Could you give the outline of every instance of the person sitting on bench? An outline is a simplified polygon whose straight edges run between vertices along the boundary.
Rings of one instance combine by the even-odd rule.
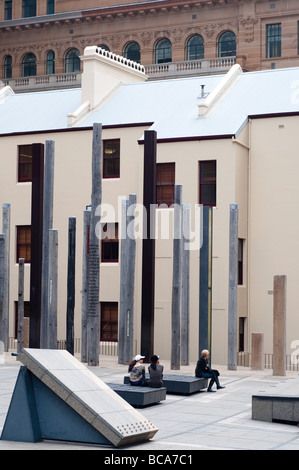
[[[211,368],[208,362],[209,352],[209,351],[205,349],[201,353],[201,358],[198,360],[197,365],[195,371],[195,376],[201,378],[209,378],[211,379],[209,383],[207,391],[210,392],[214,392],[217,390],[212,390],[212,385],[216,382],[217,389],[221,389],[226,387],[222,386],[221,387],[218,377],[220,374],[219,375],[219,371],[212,369]]]
[[[159,364],[159,356],[155,355],[154,354],[151,358],[151,363],[149,367],[148,368],[150,378],[148,382],[148,386],[151,387],[155,388],[159,388],[163,386],[163,371],[164,367],[163,366]]]
[[[134,359],[129,365],[128,371],[130,374],[130,384],[136,386],[143,386],[147,385],[147,381],[145,377],[145,367],[143,364],[143,360],[146,356],[136,355]]]

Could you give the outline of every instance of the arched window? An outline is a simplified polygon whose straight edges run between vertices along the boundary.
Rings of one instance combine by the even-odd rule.
[[[219,37],[218,46],[218,56],[221,57],[235,56],[236,54],[236,37],[234,33],[230,31],[226,31]]]
[[[46,73],[49,74],[54,74],[55,72],[55,55],[54,51],[50,50],[47,54],[47,58]]]
[[[7,79],[12,78],[12,57],[9,55],[4,58],[4,79],[5,77]]]
[[[140,63],[140,45],[136,42],[131,42],[125,47],[124,54],[124,55],[127,59]]]
[[[74,48],[75,49],[70,49],[67,53],[65,59],[65,72],[67,73],[76,72],[80,71],[80,63],[79,50]]]
[[[172,60],[172,46],[170,40],[166,38],[162,38],[164,39],[159,40],[157,44],[156,43],[155,54],[155,63],[162,63],[171,62]]]
[[[99,45],[98,46],[98,47],[103,49],[109,52],[110,52],[110,51],[109,47],[105,44],[101,44]]]
[[[201,35],[197,34],[189,38],[187,45],[187,60],[191,60],[200,59],[204,58],[204,41]]]
[[[35,76],[36,74],[36,56],[32,53],[27,53],[23,59],[22,64],[22,76],[24,77],[31,76]]]

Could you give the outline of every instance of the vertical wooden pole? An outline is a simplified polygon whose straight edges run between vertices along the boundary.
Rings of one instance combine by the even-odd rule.
[[[66,337],[67,345],[67,350],[70,354],[74,354],[74,319],[75,297],[75,265],[76,243],[76,217],[69,217],[69,225],[68,252],[68,266],[67,289],[67,339]]]
[[[127,309],[126,304],[127,275],[127,261],[128,263],[127,250],[128,237],[127,230],[127,209],[129,204],[129,200],[123,200],[121,206],[122,210],[121,219],[121,240],[120,263],[120,292],[119,315],[119,327],[118,350],[118,364],[125,364],[125,346],[126,324]]]
[[[133,353],[133,336],[134,314],[134,296],[135,274],[135,258],[136,246],[134,222],[134,212],[136,205],[136,194],[129,194],[129,202],[127,210],[126,224],[127,228],[127,259],[126,266],[127,270],[126,281],[127,288],[126,289],[126,325],[125,330],[124,353],[124,358],[125,364],[129,364],[132,359]]]
[[[2,230],[5,235],[5,243],[4,266],[4,281],[3,304],[2,320],[3,338],[4,346],[6,351],[8,351],[9,333],[9,321],[10,285],[10,214],[11,210],[10,208],[10,204],[6,203],[3,206],[3,226]]]
[[[181,326],[181,365],[189,365],[189,316],[190,294],[190,253],[189,249],[190,235],[190,204],[183,204],[182,220],[183,232],[182,259],[182,303]]]
[[[88,287],[89,283],[88,279],[89,269],[89,242],[90,220],[91,210],[84,210],[83,231],[83,251],[82,274],[82,305],[81,328],[81,362],[88,362],[87,357],[87,337],[88,315]]]
[[[5,274],[4,276],[5,268],[5,234],[1,233],[0,235],[0,353],[2,352],[1,347],[3,347],[3,354],[5,349],[4,344],[4,339],[4,334],[5,330],[3,326],[3,315],[4,293],[4,282]]]
[[[99,239],[96,233],[96,225],[101,221],[100,209],[102,197],[102,174],[101,170],[102,152],[102,124],[94,124],[93,129],[92,160],[92,177],[91,214],[90,229],[89,252],[89,279],[88,302],[88,364],[91,366],[97,366],[99,363],[99,300],[100,278],[100,246]]]
[[[18,313],[17,334],[17,353],[20,353],[22,348],[24,347],[24,259],[20,257],[19,262],[19,271],[18,294]]]
[[[230,219],[229,242],[229,285],[228,308],[228,370],[237,370],[237,297],[238,275],[238,204],[230,204]]]
[[[44,170],[44,144],[32,144],[32,190],[31,213],[31,252],[30,275],[30,315],[29,338],[29,348],[40,348],[40,325],[41,303],[42,251],[43,214],[43,192]]]
[[[49,230],[52,229],[53,219],[53,199],[54,177],[54,141],[46,141],[45,152],[44,172],[43,195],[43,224],[42,247],[42,269],[41,292],[41,319],[40,348],[47,348],[48,338],[48,333],[47,329],[49,321],[48,316],[49,315],[48,308],[49,303],[48,300],[49,285],[48,287],[49,263]]]
[[[274,300],[273,309],[273,375],[280,376],[286,376],[286,300],[287,278],[285,275],[274,276],[273,289]]]
[[[142,267],[142,301],[141,324],[141,351],[145,358],[145,362],[149,362],[150,358],[153,353],[154,343],[154,331],[155,287],[155,239],[151,235],[155,233],[155,212],[151,210],[151,206],[156,204],[156,154],[157,136],[156,131],[151,131],[147,130],[144,134],[145,135],[144,144],[144,150],[143,205],[145,210],[145,214],[143,238]]]
[[[50,228],[49,233],[49,263],[48,286],[48,322],[47,329],[48,337],[47,348],[52,349],[57,349],[57,301],[58,279],[58,231]]]
[[[171,355],[171,369],[180,369],[180,358],[181,340],[180,336],[181,324],[181,298],[182,254],[182,185],[175,185],[174,208],[174,229],[173,252],[173,269],[172,292],[172,332]]]
[[[212,207],[206,206],[202,206],[203,216],[202,220],[203,224],[203,241],[200,250],[200,272],[199,305],[199,353],[198,357],[201,357],[201,351],[207,348],[210,352],[210,364],[212,355],[211,349],[212,327],[212,247],[213,239],[212,235],[213,231],[213,217]]]

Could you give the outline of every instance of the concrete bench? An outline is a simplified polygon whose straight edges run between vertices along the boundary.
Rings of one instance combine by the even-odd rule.
[[[252,419],[256,420],[289,424],[299,425],[299,396],[285,396],[287,395],[280,396],[272,395],[268,396],[260,395],[253,395],[252,398]]]
[[[158,403],[166,399],[166,387],[154,388],[142,386],[133,386],[129,384],[116,384],[108,383],[107,385],[126,401],[133,406],[141,407],[150,405]]]
[[[194,377],[192,376],[185,376],[177,374],[167,374],[163,376],[163,385],[166,389],[167,393],[189,395],[199,392],[204,389],[208,387],[208,379]],[[124,376],[124,384],[129,384],[129,376]]]

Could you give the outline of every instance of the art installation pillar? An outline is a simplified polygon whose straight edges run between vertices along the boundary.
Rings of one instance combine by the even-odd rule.
[[[127,245],[128,241],[127,232],[127,213],[129,202],[128,200],[122,200],[121,209],[122,209],[121,220],[121,242],[120,265],[120,293],[119,316],[119,327],[118,350],[118,364],[125,364],[124,350],[126,329],[126,294],[127,284],[126,280],[127,274],[127,264],[128,260],[127,253]]]
[[[76,244],[76,217],[69,217],[68,257],[68,263],[67,286],[67,325],[66,332],[67,330],[66,347],[67,351],[74,356],[74,319],[75,297],[75,266]]]
[[[5,203],[3,206],[3,227],[2,229],[5,236],[4,266],[4,284],[3,299],[2,322],[3,339],[5,351],[8,351],[9,333],[9,303],[10,299],[9,295],[10,289],[10,217],[11,209],[9,203]]]
[[[190,300],[189,301],[190,294],[190,252],[189,248],[190,236],[190,204],[183,204],[183,219],[182,223],[183,229],[182,261],[182,301],[181,324],[181,365],[189,365],[189,310]]]
[[[286,300],[287,278],[285,275],[274,276],[273,289],[274,302],[273,307],[273,375],[278,376],[286,376]]]
[[[87,339],[88,317],[88,288],[89,284],[88,280],[89,270],[89,240],[90,224],[90,220],[91,210],[84,210],[83,231],[83,251],[82,274],[82,302],[81,325],[81,362],[87,362]]]
[[[174,206],[174,229],[173,252],[173,269],[172,292],[172,332],[171,355],[171,369],[177,370],[180,369],[180,352],[181,340],[180,336],[181,322],[181,294],[182,272],[182,185],[175,185]]]
[[[2,346],[4,350],[4,337],[3,318],[3,310],[4,288],[4,277],[5,255],[5,236],[2,232],[0,235],[0,347]]]
[[[260,333],[252,333],[251,350],[251,369],[254,370],[264,370],[264,334]]]
[[[44,171],[44,144],[32,144],[32,185],[31,216],[31,252],[30,275],[30,315],[29,338],[29,348],[40,348],[41,302],[41,289],[42,267],[43,213],[43,193]]]
[[[102,174],[101,170],[102,154],[102,125],[95,123],[93,127],[92,158],[92,183],[91,206],[90,232],[89,245],[89,278],[88,301],[88,365],[96,367],[99,363],[99,300],[100,278],[100,255],[99,238],[96,232],[97,225],[101,218],[100,209],[102,197]]]
[[[201,357],[201,351],[204,349],[208,349],[210,353],[210,364],[212,354],[211,350],[212,328],[212,259],[213,227],[213,209],[209,206],[202,206],[203,213],[202,222],[203,224],[202,237],[202,245],[200,249],[200,274],[199,297],[199,357]]]
[[[156,131],[147,130],[144,134],[145,135],[144,144],[144,151],[143,204],[145,210],[143,238],[142,267],[142,301],[141,324],[141,354],[145,356],[144,362],[150,362],[150,358],[153,353],[154,343],[154,330],[155,274],[155,212],[151,209],[156,203],[156,154],[157,136]]]
[[[19,272],[18,295],[18,313],[17,334],[17,353],[19,354],[24,346],[24,259],[20,257],[19,262]]]
[[[228,307],[228,370],[237,370],[237,297],[238,275],[238,204],[230,204],[230,220],[229,243],[229,284]]]
[[[49,263],[48,286],[48,322],[47,329],[48,335],[47,348],[52,349],[57,349],[57,300],[58,278],[58,231],[50,228],[49,233]]]
[[[48,140],[45,147],[44,177],[43,209],[43,220],[42,263],[41,299],[41,324],[40,347],[44,349],[47,348],[48,340],[48,331],[47,331],[49,320],[48,316],[49,316],[48,308],[49,304],[48,300],[49,286],[48,288],[49,280],[49,230],[52,229],[53,219],[53,201],[54,179],[54,150],[55,142]]]

